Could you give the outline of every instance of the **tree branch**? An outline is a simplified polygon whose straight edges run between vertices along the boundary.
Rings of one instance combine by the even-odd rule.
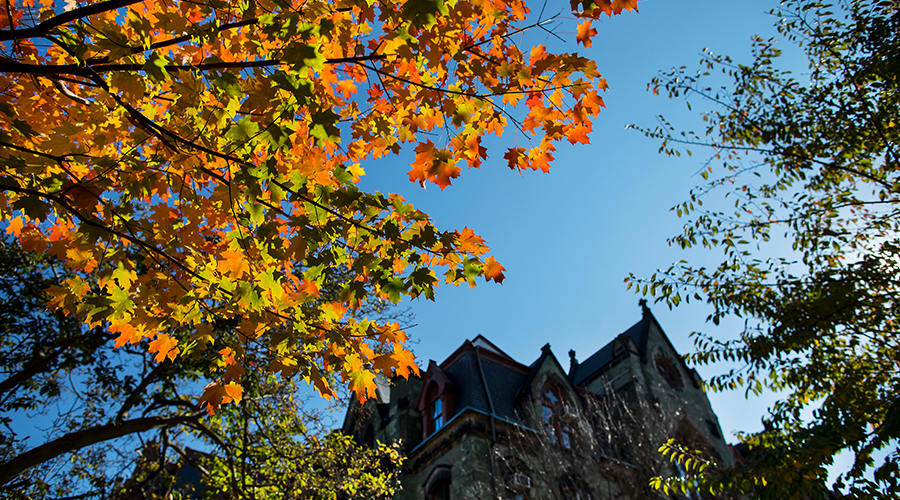
[[[141,382],[128,396],[117,414],[115,421],[118,422],[122,422],[127,415],[127,412],[132,408],[146,388],[151,383],[165,370],[171,366],[169,363],[159,363]]]
[[[0,73],[20,73],[34,75],[55,75],[66,74],[85,77],[89,77],[95,73],[106,73],[120,71],[143,71],[145,64],[101,64],[86,66],[78,64],[46,65],[25,63],[12,61],[0,63]],[[243,69],[263,67],[279,66],[286,63],[279,59],[265,59],[267,60],[226,62],[191,65],[175,64],[168,64],[162,68],[168,71],[205,71],[227,69]],[[326,59],[325,64],[359,63],[368,61],[383,60],[387,56],[379,54],[371,54],[362,56]]]
[[[49,33],[52,29],[73,21],[92,15],[128,6],[144,0],[107,0],[107,1],[85,6],[68,11],[53,17],[33,27],[17,30],[13,29],[7,30],[0,30],[0,42],[35,37],[41,37]]]
[[[174,417],[147,417],[130,420],[117,424],[110,424],[93,427],[70,433],[23,453],[4,463],[0,464],[0,485],[7,483],[29,469],[66,453],[72,452],[88,446],[122,437],[128,435],[147,431],[158,428],[168,428],[194,421],[201,417],[205,412],[199,412],[189,415],[181,415]]]
[[[46,354],[39,352],[19,371],[0,382],[0,394],[10,391],[14,389],[23,382],[32,378],[39,373],[43,371],[46,367],[59,358],[66,349],[78,341],[96,336],[104,340],[108,340],[114,337],[106,334],[94,332],[89,334],[79,335],[65,339],[65,341],[51,352]]]

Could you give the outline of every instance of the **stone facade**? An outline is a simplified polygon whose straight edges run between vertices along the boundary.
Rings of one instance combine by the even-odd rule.
[[[569,368],[565,371],[547,344],[531,365],[518,363],[481,335],[464,343],[441,364],[431,361],[421,378],[378,380],[377,397],[362,405],[352,401],[342,429],[362,443],[399,441],[406,456],[396,500],[467,499],[640,499],[659,495],[647,487],[650,476],[679,474],[678,469],[658,455],[657,449],[670,438],[728,465],[733,459],[696,372],[685,365],[646,305],[642,303],[643,319],[582,362],[570,351]]]

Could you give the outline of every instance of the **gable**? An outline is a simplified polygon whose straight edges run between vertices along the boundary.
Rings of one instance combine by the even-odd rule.
[[[686,364],[656,321],[654,319],[649,328],[647,334],[645,353],[642,357],[652,377],[665,382],[672,388],[680,388],[691,385],[698,387],[699,378],[694,370],[690,369]]]
[[[541,388],[551,381],[558,385],[560,389],[569,393],[570,397],[574,399],[577,393],[575,386],[570,381],[568,376],[556,357],[552,352],[549,343],[542,347],[542,354],[531,366],[529,372],[517,393],[517,399],[521,399],[529,397],[539,401]]]
[[[637,352],[643,359],[646,347],[646,342],[650,325],[656,321],[649,312],[648,308],[644,308],[644,314],[641,320],[625,331],[577,366],[571,378],[576,386],[583,387],[599,376],[607,366],[620,359],[623,352],[628,351]]]
[[[453,389],[453,385],[445,372],[432,360],[430,360],[428,368],[424,376],[420,391],[417,398],[415,405],[420,411],[424,408],[426,403],[425,398],[431,386],[436,385],[438,394],[442,394]]]
[[[492,353],[508,360],[514,363],[516,362],[513,359],[491,342],[480,334],[471,341],[472,346]]]

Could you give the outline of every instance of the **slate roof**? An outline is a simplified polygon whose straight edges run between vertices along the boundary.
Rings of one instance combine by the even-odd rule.
[[[647,339],[651,322],[655,320],[647,307],[643,308],[643,316],[641,320],[614,339],[578,365],[572,378],[574,385],[579,386],[597,372],[603,368],[613,360],[614,356],[614,345],[617,339],[625,340],[630,337],[638,347],[641,357],[645,357],[646,351]]]
[[[511,420],[517,420],[515,397],[518,390],[523,384],[526,375],[511,369],[482,356],[482,366],[484,371],[486,383],[489,389],[494,407],[495,414],[499,417]]]
[[[524,367],[518,368],[511,367],[519,364],[494,345],[479,335],[475,340],[465,342],[461,354],[454,353],[448,360],[441,364],[441,368],[453,384],[455,391],[454,415],[468,407],[490,414],[493,402],[493,413],[498,417],[510,420],[517,420],[515,397],[525,378]],[[479,356],[484,376],[483,380],[478,366]],[[500,362],[489,353],[508,361],[507,363]],[[480,349],[480,354],[476,355],[476,348]]]
[[[549,344],[543,346],[541,355],[528,367],[520,364],[479,334],[473,339],[464,343],[439,366],[454,387],[454,408],[452,414],[456,415],[466,408],[471,408],[487,414],[494,413],[498,417],[518,422],[517,401],[523,391],[528,390],[547,357],[553,356]],[[625,342],[632,340],[637,347],[641,357],[645,358],[650,325],[656,321],[649,309],[644,304],[642,319],[576,366],[574,375],[570,373],[570,379],[577,388],[586,384],[615,358],[614,348],[616,341]],[[478,365],[479,357],[484,375],[483,379]]]
[[[450,365],[441,367],[453,386],[455,394],[455,407],[453,413],[454,415],[467,406],[472,406],[484,411],[488,411],[486,404],[476,406],[473,401],[479,401],[483,399],[473,395],[473,390],[480,390],[475,386],[478,382],[473,373],[475,367],[470,352],[464,352],[462,356]]]

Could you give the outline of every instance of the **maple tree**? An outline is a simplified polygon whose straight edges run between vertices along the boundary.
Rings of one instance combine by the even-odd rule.
[[[336,492],[357,492],[366,498],[392,493],[399,459],[393,448],[365,449],[332,432],[329,408],[308,404],[313,395],[302,396],[293,382],[277,379],[273,374],[249,376],[242,384],[245,394],[241,405],[228,405],[212,416],[192,402],[206,375],[205,364],[197,360],[157,363],[145,347],[134,345],[114,347],[116,335],[100,327],[88,328],[79,317],[47,311],[45,289],[75,273],[46,255],[25,252],[8,238],[0,242],[0,494],[12,498],[171,498],[172,493],[190,496],[206,492],[225,492],[236,497],[331,497]],[[366,312],[382,320],[409,320],[407,315],[382,303]],[[342,276],[328,277],[322,290],[326,297],[336,297],[328,281],[340,281]],[[256,350],[245,354],[253,361],[261,361]],[[225,336],[231,329],[226,325],[214,325]]]
[[[443,231],[398,195],[364,192],[357,185],[367,160],[398,154],[408,145],[415,151],[409,181],[447,188],[463,167],[478,168],[489,157],[482,138],[516,128],[520,143],[502,155],[510,168],[548,171],[557,142],[586,143],[606,85],[592,60],[573,53],[554,54],[539,45],[523,51],[513,38],[545,22],[528,18],[529,10],[521,0],[354,0],[152,1],[119,0],[57,5],[48,0],[6,1],[0,17],[0,120],[4,121],[0,142],[0,210],[7,229],[26,249],[54,255],[77,273],[51,291],[51,306],[116,334],[116,346],[145,344],[158,362],[193,359],[207,362],[212,381],[200,399],[212,413],[224,402],[240,401],[249,345],[266,346],[265,364],[253,368],[307,381],[327,396],[334,394],[333,374],[362,398],[374,393],[373,372],[411,373],[417,370],[399,325],[356,318],[351,311],[374,299],[432,298],[439,281],[473,286],[476,278],[502,282],[504,269],[472,229]],[[571,1],[579,21],[578,42],[590,45],[592,20],[635,8],[636,0]],[[325,272],[336,267],[352,270],[337,300],[324,300],[320,290]],[[231,324],[233,341],[214,332],[213,324]]]
[[[789,0],[773,11],[780,35],[808,59],[809,71],[798,75],[781,68],[779,41],[755,37],[753,61],[740,65],[727,57],[706,53],[698,74],[676,69],[652,81],[651,89],[667,91],[670,97],[701,98],[716,107],[702,116],[707,127],[704,134],[677,131],[667,123],[646,133],[663,141],[662,150],[672,155],[683,149],[712,148],[712,156],[702,172],[708,183],[692,191],[691,198],[672,210],[691,219],[670,243],[685,248],[696,246],[723,249],[725,258],[716,266],[694,266],[684,261],[642,282],[632,276],[630,285],[675,306],[685,299],[703,300],[715,309],[708,319],[715,324],[730,314],[745,318],[745,328],[733,339],[695,333],[697,352],[688,358],[700,364],[728,361],[737,366],[707,383],[714,390],[744,389],[747,394],[771,390],[778,399],[764,418],[764,430],[737,435],[750,448],[744,462],[726,468],[672,442],[662,449],[692,473],[686,480],[656,480],[656,486],[684,491],[685,487],[737,496],[750,492],[760,498],[822,498],[833,488],[856,498],[896,498],[900,490],[900,397],[900,342],[898,308],[900,174],[900,65],[900,8],[896,2],[871,0],[830,2]],[[829,469],[841,451],[853,457],[853,465],[829,485]],[[730,83],[718,90],[709,85],[710,73],[723,74]],[[724,190],[729,202],[724,208],[710,195]],[[785,254],[786,241],[794,254]]]

